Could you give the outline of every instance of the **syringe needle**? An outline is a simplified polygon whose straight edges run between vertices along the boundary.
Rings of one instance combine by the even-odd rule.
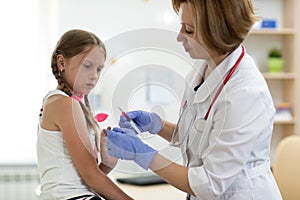
[[[122,114],[122,117],[123,115],[126,119],[137,133],[139,134],[143,134],[142,133],[137,126],[133,121],[126,113],[127,112],[123,111],[118,105],[118,107]]]

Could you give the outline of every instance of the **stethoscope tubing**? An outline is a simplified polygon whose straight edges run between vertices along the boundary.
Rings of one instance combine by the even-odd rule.
[[[222,90],[225,85],[229,80],[232,76],[235,71],[239,65],[245,54],[245,48],[242,44],[242,52],[239,57],[235,63],[231,68],[229,72],[225,78],[224,78],[223,82],[218,89],[205,115],[202,119],[206,121],[209,115],[210,111],[212,107]],[[181,145],[188,135],[190,133],[188,133],[190,129],[191,123],[189,124],[187,132],[181,142],[174,142],[175,137],[176,133],[178,130],[178,126],[184,113],[187,109],[187,100],[185,100],[185,101],[182,108],[183,108],[175,127],[172,133],[170,144],[171,146],[175,146],[177,147]]]

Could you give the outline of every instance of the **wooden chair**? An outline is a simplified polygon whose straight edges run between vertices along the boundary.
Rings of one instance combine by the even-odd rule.
[[[300,135],[292,135],[286,137],[282,139],[278,145],[276,152],[275,157],[273,168],[273,173],[278,185],[284,200],[300,200]]]

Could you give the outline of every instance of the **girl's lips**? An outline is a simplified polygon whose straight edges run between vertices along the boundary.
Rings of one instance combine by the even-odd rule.
[[[93,88],[94,86],[94,84],[89,83],[85,85],[88,85],[86,86]]]

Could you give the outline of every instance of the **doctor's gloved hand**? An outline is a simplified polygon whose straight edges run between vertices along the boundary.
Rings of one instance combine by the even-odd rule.
[[[140,110],[138,110],[134,111],[126,112],[126,113],[130,119],[131,118],[137,126],[142,132],[146,132],[147,131],[151,133],[152,134],[156,134],[161,130],[163,126],[163,122],[159,116],[159,115],[153,112],[148,112]],[[119,126],[123,128],[129,128],[133,130],[134,130],[124,116],[121,115],[120,117]]]
[[[146,144],[144,143],[138,138],[133,130],[124,128],[115,128],[112,130],[106,130],[107,136],[107,147],[109,155],[113,156],[120,159],[131,160],[135,161],[138,165],[147,170],[152,161],[154,157],[158,152],[159,151],[155,150]]]

